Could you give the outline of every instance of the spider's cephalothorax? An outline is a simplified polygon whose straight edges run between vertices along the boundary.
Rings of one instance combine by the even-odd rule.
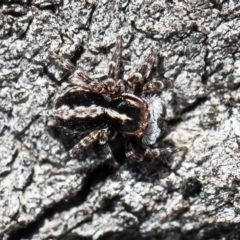
[[[108,159],[112,158],[112,153],[108,143],[108,139],[113,139],[117,132],[123,134],[126,140],[126,156],[139,161],[145,158],[152,160],[161,155],[169,153],[169,149],[150,148],[150,145],[154,144],[162,131],[163,122],[165,115],[165,108],[159,95],[162,90],[170,86],[170,84],[159,81],[145,81],[154,63],[157,54],[153,52],[142,65],[139,70],[131,75],[125,80],[115,80],[115,73],[118,57],[121,51],[121,38],[119,37],[116,42],[116,47],[109,65],[108,75],[106,81],[100,81],[94,80],[82,72],[78,71],[74,71],[74,67],[67,61],[62,63],[63,67],[71,72],[74,72],[71,78],[77,80],[78,84],[58,95],[55,100],[53,106],[53,116],[62,127],[75,132],[85,132],[89,134],[78,143],[68,154],[64,160],[64,164],[68,159],[75,157],[85,148],[94,142],[98,140],[103,147]]]

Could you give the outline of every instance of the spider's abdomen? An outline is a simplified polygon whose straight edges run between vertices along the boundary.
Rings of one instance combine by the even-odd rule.
[[[87,116],[84,118],[80,118],[73,116],[69,119],[68,120],[64,120],[59,118],[57,118],[58,123],[63,127],[68,129],[72,131],[81,132],[87,132],[93,130],[101,129],[102,127],[106,126],[107,118],[106,114],[102,113],[103,114],[100,114],[96,117],[92,118],[92,117]],[[85,111],[88,112],[90,111]]]
[[[103,96],[97,93],[91,92],[88,90],[87,90],[80,87],[78,88],[74,88],[69,90],[63,94],[58,97],[54,104],[54,108],[56,108],[56,109],[64,105],[66,105],[70,107],[72,109],[76,106],[83,106],[88,107],[92,105],[101,106],[101,107],[105,107],[108,105],[107,104]]]
[[[99,129],[106,125],[108,117],[105,111],[107,104],[105,100],[99,93],[88,92],[90,91],[80,88],[75,88],[68,91],[59,96],[54,103],[53,114],[58,123],[63,127],[68,129],[72,131],[83,132]]]

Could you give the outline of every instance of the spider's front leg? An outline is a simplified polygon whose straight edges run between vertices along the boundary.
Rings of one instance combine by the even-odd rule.
[[[79,70],[77,70],[70,81],[73,82],[80,82],[77,80],[81,80],[79,85],[81,85],[81,83],[84,83],[84,87],[92,90],[93,92],[105,94],[109,94],[123,91],[123,84],[114,80],[117,63],[118,58],[121,52],[121,37],[118,37],[116,41],[116,47],[113,54],[112,59],[109,63],[108,78],[108,79],[103,82],[100,82],[91,78],[86,74],[83,72]],[[65,62],[64,66],[70,69],[71,67],[66,63]]]
[[[54,59],[57,63],[59,65],[64,69],[68,71],[72,75],[69,79],[68,81],[74,85],[78,86],[82,86],[86,88],[86,89],[90,89],[95,92],[100,93],[101,93],[104,87],[103,87],[102,83],[99,82],[91,78],[85,73],[81,71],[76,69],[76,68],[69,60],[65,60],[63,59],[55,53],[51,53],[50,57]]]
[[[115,81],[115,77],[116,69],[117,68],[119,55],[120,55],[122,50],[121,38],[119,35],[116,40],[116,46],[112,56],[112,58],[108,65],[108,72],[107,76],[108,78],[103,83],[105,91],[109,94],[112,94],[121,93],[125,90],[123,82],[121,80],[117,81]]]
[[[143,63],[139,70],[131,75],[126,79],[126,85],[129,89],[133,90],[136,95],[140,96],[142,92],[142,87],[144,79],[145,78],[148,76],[157,57],[157,53],[153,51],[147,59],[145,63]]]
[[[108,65],[108,79],[114,79],[115,77],[116,65],[117,67],[118,61],[117,63],[120,53],[121,55],[122,47],[121,38],[119,35],[116,40],[116,46],[112,56],[112,58]]]

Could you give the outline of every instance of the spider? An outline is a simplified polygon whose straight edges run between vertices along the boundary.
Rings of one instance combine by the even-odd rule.
[[[53,104],[53,116],[59,125],[64,128],[74,132],[83,132],[88,134],[73,147],[61,161],[64,166],[68,160],[76,157],[93,143],[97,141],[102,145],[104,154],[106,159],[113,159],[112,151],[108,143],[109,140],[113,140],[119,133],[123,135],[125,140],[125,151],[126,157],[136,161],[140,161],[147,159],[152,162],[158,157],[169,155],[172,151],[168,148],[161,149],[151,147],[162,133],[165,127],[164,120],[166,114],[166,110],[159,95],[165,89],[171,86],[170,82],[155,81],[146,81],[157,56],[157,52],[153,51],[137,71],[129,76],[126,80],[116,79],[115,73],[119,56],[121,52],[121,37],[116,38],[116,46],[108,66],[107,78],[103,81],[94,80],[82,71],[76,70],[72,64],[67,60],[60,64],[68,71],[73,73],[72,78],[77,80],[78,84],[58,94]]]

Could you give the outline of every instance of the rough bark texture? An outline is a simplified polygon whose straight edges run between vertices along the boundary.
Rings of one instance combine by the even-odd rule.
[[[0,4],[0,164],[0,239],[179,239],[240,239],[240,231],[238,227],[240,206],[239,149],[240,125],[239,103],[240,95],[239,87],[240,79],[240,1],[211,0],[159,1],[150,0],[114,1],[110,0],[94,1],[69,0],[63,1],[24,0],[16,1],[6,0]],[[61,154],[72,147],[81,136],[67,135],[58,128],[52,126],[48,113],[55,94],[62,85],[67,85],[67,76],[63,69],[59,68],[50,57],[51,51],[69,60],[79,68],[90,75],[100,77],[106,73],[107,63],[114,48],[115,38],[122,34],[123,42],[123,50],[121,58],[121,71],[124,76],[135,70],[141,64],[152,49],[158,49],[161,55],[151,77],[172,80],[174,87],[161,95],[166,103],[169,129],[164,139],[159,140],[159,144],[177,147],[187,147],[188,151],[184,157],[176,155],[155,169],[144,163],[135,164],[125,160],[119,143],[112,144],[121,166],[117,169],[113,169],[98,157],[94,148],[88,149],[79,160],[72,160],[56,174],[52,174],[55,164],[60,161]]]

